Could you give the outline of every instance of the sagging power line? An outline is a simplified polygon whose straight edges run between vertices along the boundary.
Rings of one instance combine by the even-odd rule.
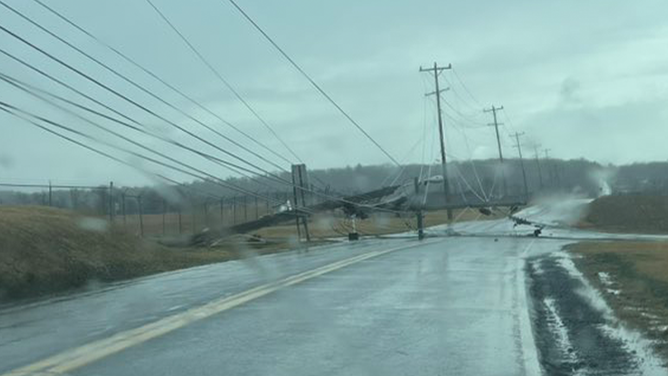
[[[199,51],[171,21],[154,4],[151,0],[145,0],[150,6],[159,16],[179,37],[203,64],[216,76],[218,80],[222,82],[233,94],[251,113],[285,148],[288,152],[300,162],[304,163],[294,151],[278,134],[267,122],[230,83]]]
[[[303,76],[307,79],[312,86],[329,102],[354,126],[369,140],[384,154],[396,165],[400,167],[400,163],[384,148],[356,121],[305,71],[296,61],[287,54],[284,49],[279,46],[244,10],[233,0],[228,0],[257,31],[261,33],[264,38],[269,41],[272,46],[277,49],[282,56]]]

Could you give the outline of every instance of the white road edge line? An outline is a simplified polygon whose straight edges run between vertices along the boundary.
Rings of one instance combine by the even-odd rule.
[[[291,286],[360,262],[392,252],[417,247],[422,245],[435,243],[443,239],[436,241],[426,241],[381,251],[372,251],[291,276],[244,291],[162,319],[137,328],[118,333],[106,338],[73,348],[23,367],[4,373],[0,376],[37,375],[50,375],[67,373],[104,358],[129,348],[166,334],[195,322],[225,311],[272,293],[286,287]]]

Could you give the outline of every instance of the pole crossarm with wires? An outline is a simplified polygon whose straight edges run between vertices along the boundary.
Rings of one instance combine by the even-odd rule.
[[[446,207],[450,201],[450,192],[447,171],[447,164],[445,148],[444,133],[441,106],[441,93],[448,90],[447,88],[442,90],[439,87],[439,75],[445,70],[452,69],[451,63],[450,65],[443,67],[439,67],[435,61],[432,68],[424,68],[420,67],[420,72],[428,72],[433,74],[435,85],[435,90],[427,95],[436,95],[437,113],[439,134],[441,153],[441,160],[443,179],[443,186],[445,203]],[[453,218],[453,213],[451,208],[447,208],[447,213],[448,223],[452,222]]]

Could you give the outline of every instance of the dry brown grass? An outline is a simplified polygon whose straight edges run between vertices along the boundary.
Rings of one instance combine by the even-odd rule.
[[[0,207],[0,300],[4,300],[41,295],[83,286],[91,280],[112,281],[243,257],[245,253],[238,247],[232,246],[201,249],[182,249],[166,248],[142,239],[125,231],[119,226],[109,226],[106,219],[85,216],[64,210],[45,207]],[[274,244],[267,246],[258,244],[253,246],[261,253],[274,252],[289,245]]]
[[[657,350],[668,360],[668,307],[668,242],[618,242],[583,242],[568,247],[571,251],[583,257],[575,259],[577,266],[603,294],[620,319],[645,333],[651,338],[657,341]],[[599,273],[608,273],[614,285],[607,286],[602,282]]]

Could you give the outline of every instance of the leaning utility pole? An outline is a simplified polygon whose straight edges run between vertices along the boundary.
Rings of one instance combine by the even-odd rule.
[[[498,123],[497,118],[497,111],[503,110],[503,106],[499,107],[492,106],[490,109],[484,109],[483,111],[487,113],[492,112],[493,116],[493,123],[488,126],[494,126],[496,134],[499,157],[501,168],[503,191],[504,196],[508,194],[507,189],[507,185],[506,181],[505,172],[503,168],[503,163],[504,161],[502,151],[498,126],[503,124]]]
[[[449,224],[453,219],[452,209],[446,206],[450,203],[450,194],[447,174],[446,157],[445,148],[444,133],[440,100],[440,95],[442,91],[447,91],[448,89],[439,90],[439,76],[443,70],[451,69],[451,63],[446,67],[439,67],[435,61],[433,68],[424,68],[420,67],[420,72],[433,72],[433,74],[435,85],[435,91],[431,93],[425,94],[428,95],[436,94],[437,112],[441,152],[441,159],[443,179],[444,198],[447,211],[447,216]]]
[[[522,172],[524,190],[525,202],[528,202],[528,196],[529,198],[527,181],[525,168],[523,162],[523,158],[520,140],[519,137],[524,135],[524,132],[519,133],[515,132],[513,136],[514,136],[516,143],[515,147],[518,149],[520,164]]]

